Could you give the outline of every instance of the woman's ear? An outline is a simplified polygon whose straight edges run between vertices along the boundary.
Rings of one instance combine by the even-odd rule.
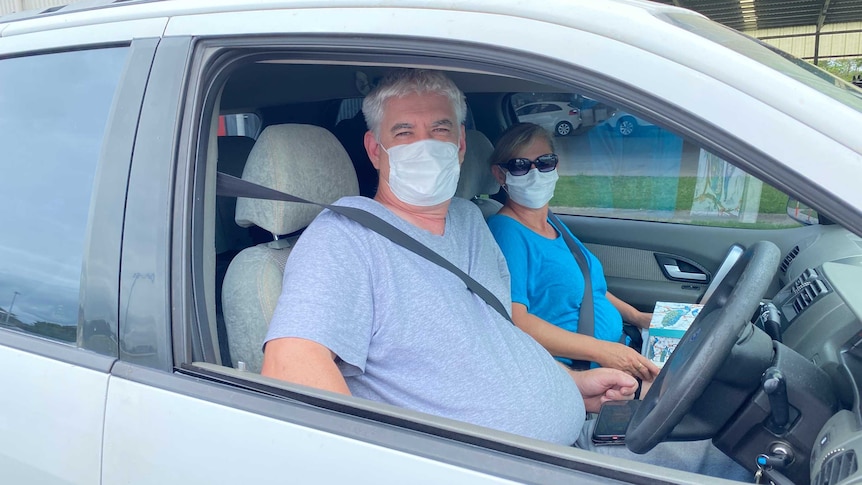
[[[506,180],[505,173],[502,168],[495,164],[496,165],[491,165],[490,169],[495,179],[501,186],[505,186]]]

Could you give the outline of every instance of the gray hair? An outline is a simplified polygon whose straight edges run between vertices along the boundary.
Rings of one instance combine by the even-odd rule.
[[[503,133],[497,143],[489,160],[492,166],[497,164],[509,162],[510,159],[515,158],[517,153],[528,146],[537,138],[545,139],[552,151],[555,151],[553,137],[546,129],[536,124],[530,123],[520,123],[512,126]]]
[[[362,105],[362,109],[368,128],[379,141],[380,133],[380,126],[382,122],[385,104],[390,98],[401,97],[411,94],[435,93],[447,97],[452,104],[459,126],[465,123],[467,109],[464,95],[451,79],[441,72],[428,70],[414,69],[399,69],[388,73],[364,99]]]

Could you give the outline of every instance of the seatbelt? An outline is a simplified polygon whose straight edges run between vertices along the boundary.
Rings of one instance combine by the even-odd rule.
[[[549,209],[548,213],[553,225],[561,232],[564,240],[575,258],[584,277],[585,283],[584,295],[579,316],[578,327],[578,333],[589,336],[594,337],[594,320],[595,316],[590,271],[583,249],[574,241],[568,230],[557,216]],[[627,335],[624,322],[624,328],[619,343],[626,345]]]
[[[561,233],[565,242],[576,260],[584,278],[584,294],[579,315],[577,332],[594,338],[594,315],[593,296],[590,272],[590,269],[582,249],[574,240],[567,229],[556,215],[549,209],[548,214],[553,224]]]
[[[504,306],[494,294],[466,273],[437,253],[383,219],[362,209],[335,205],[322,204],[306,200],[283,192],[250,182],[222,172],[217,172],[217,195],[221,196],[253,198],[310,204],[325,208],[344,216],[385,237],[393,242],[430,261],[448,270],[457,276],[466,284],[467,288],[482,299],[512,324],[512,320]]]

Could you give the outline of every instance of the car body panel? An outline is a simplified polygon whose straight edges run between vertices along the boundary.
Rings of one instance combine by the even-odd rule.
[[[65,348],[48,357],[9,346],[9,341],[5,338],[0,345],[0,367],[16,372],[0,372],[0,384],[4,390],[0,402],[3,413],[0,417],[0,468],[6,483],[60,483],[72,485],[92,485],[100,482],[102,432],[104,424],[104,413],[109,375],[107,370],[97,370],[58,359],[57,356],[73,349]],[[67,347],[53,342],[42,342],[42,347]]]
[[[0,328],[0,361],[6,397],[0,400],[2,430],[0,467],[18,481],[85,484],[251,481],[294,478],[310,481],[473,483],[592,481],[699,483],[704,477],[525,440],[432,417],[399,414],[384,406],[316,394],[292,385],[256,387],[241,382],[242,376],[221,380],[188,371],[195,355],[216,366],[215,325],[213,287],[202,290],[198,281],[212,277],[198,228],[206,225],[203,198],[213,198],[214,163],[205,177],[196,172],[210,142],[198,124],[212,102],[203,72],[224,51],[246,47],[282,53],[281,64],[415,65],[449,69],[467,79],[485,73],[566,88],[618,104],[627,111],[687,136],[775,186],[799,196],[856,234],[862,234],[862,142],[855,132],[862,113],[805,85],[675,24],[703,17],[650,2],[557,0],[534,5],[475,0],[444,5],[433,1],[292,1],[244,2],[222,0],[207,2],[150,2],[0,23],[0,57],[69,47],[72,38],[76,48],[130,43],[135,51],[121,92],[117,95],[101,163],[106,166],[96,191],[82,292],[82,319],[104,319],[116,328],[108,354],[119,354],[121,361]],[[666,279],[655,256],[661,254],[694,262],[712,277],[729,246],[771,239],[786,254],[797,241],[833,231],[826,226],[775,231],[713,229],[677,224],[564,215],[563,219],[604,263],[610,291],[647,311],[655,300],[696,301],[705,286]],[[335,88],[324,83],[294,92],[285,88],[278,103],[313,102],[328,91],[352,95],[355,86]],[[65,356],[80,351],[93,366],[79,366]],[[56,459],[39,461],[25,452],[34,450]],[[745,106],[746,117],[726,106]]]
[[[277,480],[281,477],[296,481],[368,483],[440,483],[444,481],[479,483],[516,483],[365,442],[315,430],[304,424],[298,425],[258,414],[237,412],[234,408],[180,395],[115,377],[111,379],[106,413],[105,454],[102,480],[106,483],[169,483],[202,484]],[[128,460],[129,456],[141,456],[140,460]],[[221,443],[217,448],[204,443]],[[137,416],[133,421],[124,416]]]
[[[3,41],[0,45],[0,55],[15,53],[61,48],[67,46],[69,38],[81,39],[81,45],[103,45],[107,43],[115,43],[128,42],[135,38],[154,37],[161,37],[167,22],[166,18],[149,18],[112,23],[91,25],[91,18],[83,26],[65,25],[61,28],[39,31],[39,24],[34,21],[8,24],[2,32]]]

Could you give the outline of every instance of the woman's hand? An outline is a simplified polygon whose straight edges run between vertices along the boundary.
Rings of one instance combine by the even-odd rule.
[[[652,381],[658,374],[660,370],[657,366],[648,359],[633,349],[625,345],[619,343],[596,340],[596,343],[599,347],[597,355],[596,362],[603,367],[608,368],[617,369],[648,382]]]

